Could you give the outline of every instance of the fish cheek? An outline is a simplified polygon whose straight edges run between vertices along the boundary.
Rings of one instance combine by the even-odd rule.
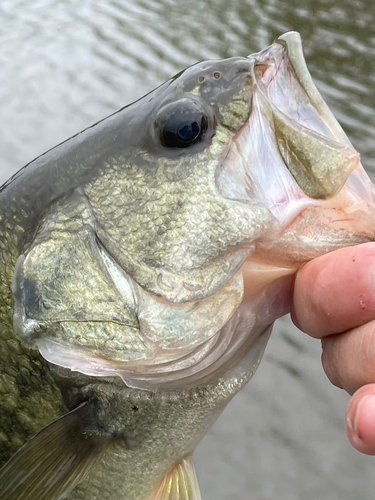
[[[78,350],[110,359],[134,360],[148,356],[153,349],[146,344],[140,336],[135,312],[136,304],[134,298],[129,290],[123,294],[117,289],[107,271],[97,244],[90,213],[83,200],[67,200],[64,205],[54,207],[43,221],[31,247],[25,255],[19,258],[13,281],[14,312],[13,319],[15,331],[26,344],[32,347],[38,347],[48,340],[74,351]]]

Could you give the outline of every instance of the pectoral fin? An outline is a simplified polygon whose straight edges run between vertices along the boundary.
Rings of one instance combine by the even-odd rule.
[[[176,464],[163,478],[148,498],[155,500],[201,500],[200,492],[194,467],[192,460],[192,457],[186,457]]]
[[[49,424],[17,451],[0,471],[0,500],[58,500],[66,496],[77,484],[81,482],[93,465],[100,459],[111,439],[85,434],[85,425],[89,417],[88,412],[89,404],[84,404]]]

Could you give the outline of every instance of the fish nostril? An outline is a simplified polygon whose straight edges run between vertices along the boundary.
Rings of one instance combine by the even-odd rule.
[[[240,58],[240,59],[236,61],[235,70],[234,72],[235,76],[246,73],[250,73],[252,69],[253,63],[253,61],[247,58]]]

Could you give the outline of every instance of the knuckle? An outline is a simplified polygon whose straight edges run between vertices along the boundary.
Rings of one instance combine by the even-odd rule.
[[[331,338],[322,339],[322,350],[321,360],[324,372],[331,383],[338,388],[343,389],[343,382],[341,377],[340,370],[337,366],[337,364],[335,361],[335,356],[333,355],[332,342]]]

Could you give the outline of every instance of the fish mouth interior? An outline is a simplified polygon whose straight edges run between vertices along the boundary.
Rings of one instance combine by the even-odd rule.
[[[324,137],[331,139],[352,148],[350,141],[325,102],[314,83],[307,67],[303,52],[301,37],[299,33],[291,31],[286,33],[275,40],[274,44],[255,55],[256,59],[255,69],[258,85],[265,89],[270,99],[276,107],[290,117],[294,119],[307,128],[316,132]]]
[[[254,71],[258,88],[270,104],[269,112],[273,111],[273,107],[306,128],[334,141],[339,139],[323,118],[314,104],[321,101],[316,96],[320,95],[312,81],[304,61],[303,54],[298,60],[299,65],[293,65],[289,55],[289,46],[277,42],[258,54],[255,63]],[[303,83],[308,84],[309,94],[304,88]],[[293,40],[292,47],[296,49],[297,40]]]
[[[374,206],[373,187],[361,165],[359,156],[317,89],[307,68],[303,54],[300,35],[295,32],[289,32],[279,38],[270,46],[258,53],[249,56],[254,65],[254,79],[251,114],[248,121],[234,139],[232,151],[228,154],[217,177],[217,185],[223,196],[245,202],[256,199],[272,213],[282,228],[289,226],[300,213],[312,206],[325,207],[353,210],[363,209],[366,204]]]

